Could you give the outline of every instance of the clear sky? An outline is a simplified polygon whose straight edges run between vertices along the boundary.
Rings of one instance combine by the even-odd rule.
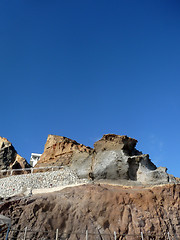
[[[149,1],[139,0],[75,0],[62,1],[58,0],[15,0],[0,0],[0,94],[1,98],[0,119],[0,135],[11,141],[19,154],[29,160],[31,152],[42,153],[48,134],[53,134],[65,136],[92,147],[94,142],[101,138],[103,134],[112,133],[129,136],[138,139],[137,149],[149,154],[153,162],[158,166],[166,166],[171,174],[180,177],[180,38],[180,0],[153,0]]]

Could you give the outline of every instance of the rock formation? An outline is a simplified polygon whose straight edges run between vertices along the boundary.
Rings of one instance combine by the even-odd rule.
[[[11,218],[13,231],[10,231],[10,239],[24,239],[24,228],[28,226],[27,239],[54,239],[58,229],[58,239],[81,240],[85,239],[85,232],[87,228],[89,233],[88,240],[113,240],[115,231],[117,240],[137,240],[141,239],[141,231],[145,239],[152,240],[180,239],[180,185],[178,179],[166,173],[167,169],[162,167],[158,168],[151,162],[148,154],[143,154],[136,149],[137,140],[125,136],[121,136],[113,134],[107,134],[94,144],[94,149],[87,147],[68,138],[49,134],[45,147],[37,166],[48,166],[59,165],[65,167],[57,172],[48,172],[31,176],[31,174],[24,176],[32,188],[23,181],[22,187],[26,188],[23,194],[9,194],[14,197],[8,197],[5,190],[3,196],[0,200],[0,213]],[[3,169],[26,167],[26,161],[18,155],[11,143],[6,139],[0,138],[0,168]],[[75,185],[79,180],[79,178],[90,178],[90,181],[80,179],[84,185],[64,188],[63,190],[51,193],[34,195],[33,187],[39,182],[37,188],[42,185],[47,191],[47,186],[62,186],[62,176],[64,170],[70,173],[64,177],[65,183],[71,175],[73,184],[75,178]],[[16,190],[11,181],[21,182],[17,180],[20,176],[11,176],[5,180],[1,178],[1,190],[11,188],[11,193]],[[5,237],[5,233],[0,234],[0,238]],[[74,178],[72,174],[73,170],[76,177]],[[55,179],[56,173],[60,176]],[[43,177],[47,174],[47,178]]]
[[[75,141],[65,137],[54,135],[48,135],[47,141],[44,148],[44,151],[35,167],[40,167],[53,166],[68,166],[75,169],[79,171],[79,175],[83,178],[83,177],[87,177],[90,170],[91,157],[91,153],[93,152],[92,148],[86,146],[82,144],[80,144]]]
[[[88,240],[93,240],[97,239],[110,240],[114,239],[114,230],[117,235],[117,240],[141,240],[140,232],[143,232],[145,239],[163,240],[168,239],[180,239],[180,185],[171,184],[147,188],[143,187],[127,187],[99,184],[90,184],[71,188],[67,188],[59,192],[48,194],[34,196],[17,200],[10,200],[0,205],[0,211],[2,215],[11,216],[13,229],[18,231],[10,232],[10,240],[13,236],[17,239],[23,239],[24,235],[23,230],[27,227],[33,231],[27,233],[27,239],[55,239],[56,229],[59,229],[59,239],[80,240],[85,240],[85,229],[88,228],[89,236]],[[168,237],[168,231],[170,236]]]
[[[17,169],[26,168],[30,167],[30,166],[24,158],[17,154],[17,153],[15,149],[11,143],[5,138],[0,137],[0,170]]]
[[[149,184],[155,184],[171,182],[176,182],[175,178],[167,173],[167,169],[162,167],[157,168],[151,161],[148,154],[143,154],[135,148],[137,140],[126,136],[121,136],[113,134],[107,134],[94,144],[94,149],[90,148],[78,143],[75,141],[68,138],[54,135],[49,135],[45,146],[44,152],[36,166],[36,167],[57,165],[68,166],[77,173],[80,178],[86,178],[90,177],[93,181],[95,179],[128,180],[135,181],[140,183]]]

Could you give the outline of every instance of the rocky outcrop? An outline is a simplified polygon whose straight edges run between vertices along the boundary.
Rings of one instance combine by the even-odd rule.
[[[103,136],[103,138],[94,144],[94,148],[96,153],[94,159],[92,166],[92,173],[97,180],[102,178],[109,179],[123,179],[137,181],[146,184],[157,184],[171,182],[176,182],[175,178],[171,175],[167,174],[167,170],[165,167],[161,167],[157,168],[151,161],[148,154],[143,154],[135,148],[137,140],[130,138],[126,136],[121,136],[113,134],[108,134]]]
[[[135,148],[136,145],[138,141],[137,140],[126,136],[122,136],[113,134],[105,134],[100,140],[94,143],[94,147],[96,152],[98,152],[108,150],[123,150],[126,154],[127,155],[137,155],[137,153],[139,153]]]
[[[0,210],[1,214],[11,217],[12,223],[12,228],[17,231],[10,232],[10,237],[14,236],[17,239],[23,239],[24,235],[23,230],[27,227],[33,231],[27,233],[27,239],[55,239],[56,229],[59,229],[59,239],[80,240],[85,239],[85,230],[88,229],[89,235],[88,239],[92,240],[97,239],[110,240],[114,239],[114,230],[117,235],[117,240],[125,239],[130,240],[141,239],[140,231],[144,233],[144,239],[154,239],[158,240],[173,239],[180,239],[180,185],[176,185],[172,184],[148,188],[138,187],[130,187],[114,186],[102,184],[90,184],[71,188],[67,188],[59,192],[49,194],[39,195],[17,200],[10,200],[0,205]]]
[[[54,135],[48,135],[47,141],[45,145],[43,154],[41,155],[40,159],[36,165],[37,169],[38,167],[47,166],[54,166],[52,165],[59,166],[70,166],[73,162],[74,160],[74,156],[77,154],[79,156],[83,155],[83,159],[91,154],[92,150],[90,147],[87,147],[82,144],[80,144],[75,141],[65,137]]]
[[[11,142],[10,142],[5,138],[0,137],[0,170],[4,170],[15,169],[27,168],[30,167],[30,166],[24,158],[17,154],[17,153]]]
[[[93,180],[103,179],[120,180],[130,180],[145,184],[158,184],[170,182],[176,182],[176,179],[171,175],[167,174],[167,169],[162,167],[158,168],[151,162],[148,154],[144,154],[136,149],[137,140],[129,137],[112,134],[107,134],[94,144],[94,149],[90,148],[78,143],[75,141],[68,138],[54,135],[49,135],[45,146],[44,152],[36,166],[38,167],[45,166],[60,165],[69,167],[77,173],[80,178],[90,178]]]

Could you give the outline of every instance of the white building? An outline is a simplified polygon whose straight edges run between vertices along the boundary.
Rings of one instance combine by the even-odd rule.
[[[35,153],[31,153],[30,164],[33,168],[37,163],[39,161],[40,157],[42,154]]]

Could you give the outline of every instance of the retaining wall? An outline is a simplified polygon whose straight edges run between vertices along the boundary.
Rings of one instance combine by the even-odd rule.
[[[19,175],[12,176],[0,179],[0,197],[4,197],[3,198],[21,194],[26,194],[27,190],[46,188],[51,188],[68,185],[75,184],[83,183],[87,183],[89,181],[86,179],[79,179],[77,175],[72,171],[68,170],[70,169],[63,168],[63,169],[56,171],[47,172],[39,173],[35,173]]]

